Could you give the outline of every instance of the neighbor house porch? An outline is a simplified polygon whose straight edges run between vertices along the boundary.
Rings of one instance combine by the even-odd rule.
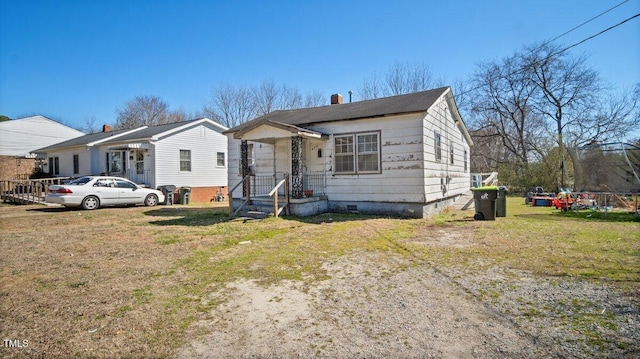
[[[127,144],[111,146],[107,147],[105,151],[107,170],[105,174],[120,177],[126,178],[138,184],[146,187],[155,188],[156,183],[153,175],[152,166],[152,152],[148,143],[127,143]]]

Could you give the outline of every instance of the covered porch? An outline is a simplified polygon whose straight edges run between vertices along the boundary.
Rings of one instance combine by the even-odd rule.
[[[114,146],[110,146],[106,149],[107,169],[107,174],[110,175],[126,178],[138,184],[149,187],[155,187],[155,182],[153,176],[151,162],[151,155],[149,143],[143,142],[141,143],[130,143]]]
[[[324,153],[329,137],[319,132],[272,121],[262,121],[233,134],[233,139],[239,140],[239,175],[236,180],[229,176],[229,187],[230,211],[231,215],[246,214],[259,207],[263,209],[269,208],[268,214],[276,216],[282,214],[307,215],[327,211],[326,174],[330,166],[326,163]]]

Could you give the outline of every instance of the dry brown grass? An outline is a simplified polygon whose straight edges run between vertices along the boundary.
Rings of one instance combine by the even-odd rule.
[[[1,226],[2,264],[0,268],[0,315],[3,319],[0,325],[1,338],[28,340],[28,347],[23,350],[1,348],[3,357],[10,356],[80,357],[141,356],[161,357],[170,354],[172,341],[177,340],[175,328],[158,325],[158,321],[164,321],[166,317],[162,304],[171,296],[167,273],[173,263],[191,254],[193,249],[215,243],[219,237],[197,237],[188,226],[163,225],[162,221],[180,220],[180,209],[150,209],[142,207],[101,209],[95,212],[68,210],[53,207],[25,206],[18,207],[2,205],[0,209]],[[185,210],[211,212],[210,208]],[[165,242],[168,238],[179,238],[176,242]],[[160,225],[149,225],[153,221]]]
[[[250,277],[272,282],[285,278],[324,278],[320,266],[325,259],[342,253],[356,246],[373,249],[386,247],[385,241],[367,241],[395,224],[391,220],[375,219],[365,225],[364,217],[342,216],[340,222],[322,215],[307,221],[269,219],[262,221],[229,220],[224,203],[197,206],[107,208],[94,211],[71,210],[58,207],[0,205],[2,261],[0,267],[0,318],[0,336],[4,339],[29,341],[26,348],[0,348],[1,357],[168,357],[185,341],[184,331],[194,320],[204,317],[216,302],[206,300],[207,292],[235,278]],[[238,245],[244,241],[252,241],[252,246]]]
[[[524,212],[510,211],[509,218],[491,222],[468,221],[469,213],[449,212],[429,220],[406,220],[349,215],[326,214],[303,219],[288,218],[257,221],[229,220],[223,203],[198,206],[108,208],[95,211],[70,210],[54,207],[0,205],[0,339],[29,340],[26,348],[0,348],[0,357],[169,357],[190,338],[185,338],[185,329],[197,320],[206,319],[223,298],[212,298],[209,294],[237,279],[249,279],[268,284],[284,280],[302,281],[308,285],[327,277],[323,264],[352,251],[392,252],[416,263],[443,266],[466,266],[470,273],[488,263],[502,263],[541,275],[563,275],[617,279],[629,285],[632,293],[638,292],[638,222],[589,222],[585,219],[560,216],[550,210],[522,208]],[[569,236],[548,230],[554,225],[576,233]]]

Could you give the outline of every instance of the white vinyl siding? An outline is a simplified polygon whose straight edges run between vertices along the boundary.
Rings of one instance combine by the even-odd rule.
[[[459,128],[456,124],[449,108],[451,104],[444,98],[435,103],[423,119],[423,139],[425,155],[424,168],[424,187],[425,201],[430,202],[464,193],[469,190],[470,182],[468,171],[464,167],[464,152],[469,153],[469,146]],[[453,164],[451,159],[453,153]]]
[[[174,185],[178,187],[196,187],[227,186],[227,168],[216,167],[218,151],[227,154],[227,138],[215,130],[208,124],[202,124],[196,127],[191,127],[162,138],[152,145],[149,150],[152,154],[149,158],[149,166],[155,175],[155,180],[151,186],[155,187],[163,185]],[[190,171],[181,171],[179,149],[191,151]],[[203,127],[206,135],[202,136]]]
[[[79,150],[77,147],[68,149],[47,153],[47,160],[45,160],[44,172],[50,173],[52,169],[55,173],[56,169],[58,173],[56,176],[69,177],[76,177],[94,174],[91,170],[90,153],[84,149]],[[54,158],[54,157],[58,158],[58,162],[57,167],[54,159],[54,168],[50,168],[49,158]],[[74,167],[75,155],[78,159],[78,173],[74,172],[75,168]]]

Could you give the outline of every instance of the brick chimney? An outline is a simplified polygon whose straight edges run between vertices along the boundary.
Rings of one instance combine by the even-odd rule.
[[[331,95],[331,105],[338,104],[342,104],[343,102],[343,96],[339,94],[335,94]]]
[[[113,129],[110,128],[112,127],[106,124],[104,124],[102,130],[102,132],[109,132]]]

